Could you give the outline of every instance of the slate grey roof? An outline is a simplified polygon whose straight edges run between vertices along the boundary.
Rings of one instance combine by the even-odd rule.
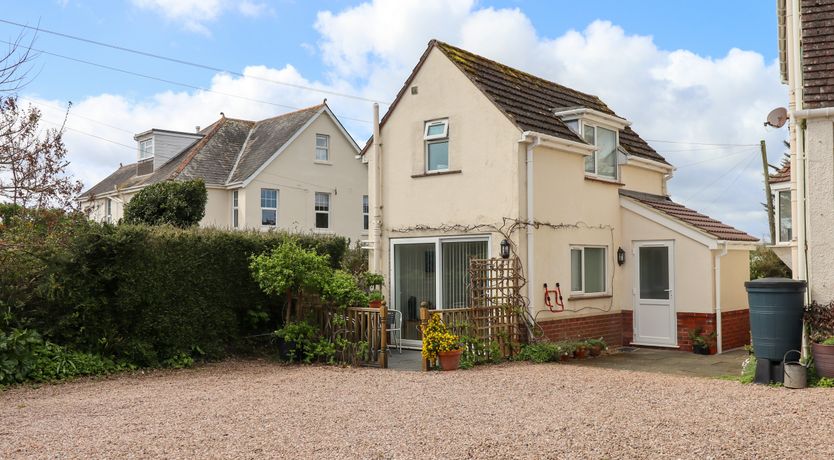
[[[580,92],[568,87],[546,80],[456,47],[433,39],[383,119],[383,124],[395,107],[431,50],[436,47],[442,52],[521,130],[541,133],[577,142],[586,143],[583,139],[573,132],[554,113],[556,108],[588,108],[607,114],[617,116],[605,103],[596,96]],[[620,144],[630,154],[666,164],[667,161],[633,131],[629,126],[620,131]],[[369,140],[365,150],[371,145]]]
[[[148,185],[167,180],[189,180],[202,178],[207,185],[224,185],[228,183],[242,181],[250,177],[284,145],[290,140],[301,127],[322,111],[326,104],[318,105],[257,122],[224,117],[199,132],[204,136],[180,152],[151,174],[137,176],[137,163],[123,166],[102,181],[81,194],[78,198],[83,199],[120,189]]]
[[[250,176],[277,152],[292,136],[325,106],[322,104],[257,122],[251,132],[238,164],[229,181],[234,182],[243,180]]]

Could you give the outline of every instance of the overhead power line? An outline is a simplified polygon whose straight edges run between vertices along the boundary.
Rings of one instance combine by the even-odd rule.
[[[112,71],[157,81],[164,83],[206,92],[263,104],[295,110],[301,109],[298,107],[282,104],[251,98],[230,93],[223,92],[160,77],[153,76],[90,61],[72,57],[40,49],[31,48],[30,50],[43,54]],[[340,118],[368,124],[371,121],[338,115],[336,115]],[[12,43],[1,39],[0,43],[10,44]]]
[[[760,143],[750,144],[744,144],[722,143],[691,142],[685,141],[662,140],[654,139],[643,139],[648,142],[667,143],[675,144],[694,145],[716,146],[735,147],[758,147]]]
[[[222,72],[241,77],[256,79],[274,84],[306,90],[334,96],[347,98],[369,102],[376,102],[381,104],[390,105],[390,103],[376,99],[328,90],[250,75],[246,75],[242,73],[206,64],[166,56],[99,41],[42,28],[28,25],[0,18],[0,22],[38,32],[41,32],[86,43],[130,53],[156,59],[216,72]]]
[[[128,145],[123,143],[94,134],[67,126],[62,123],[56,123],[56,122],[41,118],[43,122],[54,125],[59,127],[63,125],[64,129],[71,131],[94,138],[104,141],[129,149],[133,151],[137,151],[137,147]]]

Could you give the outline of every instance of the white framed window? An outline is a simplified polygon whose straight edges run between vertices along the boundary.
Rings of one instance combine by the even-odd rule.
[[[792,219],[791,198],[791,194],[790,190],[780,190],[775,193],[776,197],[775,215],[777,224],[777,233],[776,237],[777,243],[789,243],[792,239]]]
[[[239,228],[239,191],[235,189],[232,193],[232,228]]]
[[[585,158],[585,173],[611,179],[617,179],[618,175],[617,153],[618,137],[618,133],[613,130],[591,125],[583,124],[583,137],[586,142],[597,147],[597,151],[593,153]]]
[[[139,158],[140,160],[153,157],[154,155],[154,145],[153,138],[143,140],[139,142]]]
[[[316,134],[316,142],[315,161],[329,161],[329,135],[321,134]]]
[[[448,137],[449,125],[447,118],[442,120],[429,121],[425,123],[424,132],[425,152],[425,156],[426,172],[437,171],[449,170],[449,141]]]
[[[274,189],[261,189],[261,226],[270,226],[274,227],[277,226],[278,218],[278,190]]]
[[[369,227],[369,199],[368,195],[363,195],[362,200],[363,229],[368,231]]]
[[[112,222],[112,198],[107,198],[105,202],[105,221],[108,222]]]
[[[329,229],[330,218],[330,193],[316,192],[315,195],[314,209],[315,213],[315,229]]]
[[[570,251],[571,267],[571,292],[578,294],[599,294],[607,292],[606,271],[607,273],[606,259],[607,247],[601,246],[573,246]]]

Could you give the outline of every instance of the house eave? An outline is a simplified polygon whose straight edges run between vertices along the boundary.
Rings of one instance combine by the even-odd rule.
[[[537,145],[553,148],[558,150],[585,156],[591,155],[598,147],[588,144],[574,141],[532,131],[523,131],[521,138],[518,142],[524,144],[533,143],[536,138],[541,142]]]

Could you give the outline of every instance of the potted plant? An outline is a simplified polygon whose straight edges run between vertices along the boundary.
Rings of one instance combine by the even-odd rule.
[[[597,357],[601,355],[603,351],[607,349],[607,345],[602,337],[598,339],[587,339],[586,342],[589,347],[590,355],[593,357]]]
[[[445,323],[443,323],[439,314],[435,313],[430,317],[428,324],[422,327],[422,357],[432,362],[439,358],[441,370],[446,371],[459,369],[461,355],[463,350],[460,343],[460,337],[449,331]]]
[[[804,317],[808,330],[808,336],[811,342],[811,349],[813,357],[814,365],[819,376],[823,377],[834,378],[834,301],[831,304],[825,305],[814,302],[806,307]]]
[[[576,348],[574,343],[570,342],[559,342],[559,348],[561,351],[561,356],[560,361],[566,361],[572,359],[574,355]]]
[[[705,355],[710,355],[710,347],[711,343],[717,336],[715,331],[705,335],[704,336],[702,327],[697,327],[694,329],[689,331],[689,336],[692,342],[693,353]]]
[[[574,355],[576,359],[583,359],[587,358],[588,354],[588,346],[586,342],[582,341],[575,342],[575,348]]]
[[[380,308],[384,297],[380,291],[372,291],[369,295],[369,306],[372,308]]]

